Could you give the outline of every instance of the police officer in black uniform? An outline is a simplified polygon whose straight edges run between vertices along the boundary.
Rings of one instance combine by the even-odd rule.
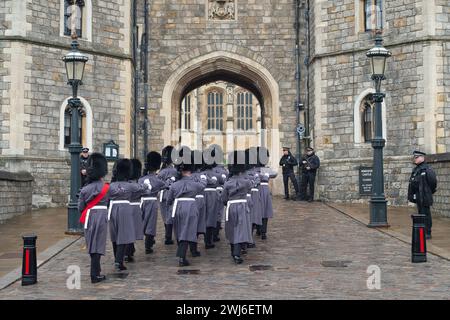
[[[89,148],[85,147],[83,147],[82,150],[82,152],[80,156],[80,165],[81,183],[81,187],[85,186],[86,185],[88,181],[87,170],[87,164],[89,157]]]
[[[292,154],[289,147],[283,147],[283,155],[278,165],[282,166],[283,182],[284,183],[285,195],[284,199],[289,200],[289,177],[293,183],[296,194],[298,200],[299,196],[299,189],[296,177],[295,176],[293,168],[299,164],[296,159]],[[292,200],[296,200],[295,198]]]
[[[416,166],[413,170],[409,181],[408,192],[408,201],[416,203],[418,211],[418,213],[426,216],[426,235],[427,239],[431,239],[432,218],[430,208],[433,203],[433,195],[436,191],[437,183],[436,174],[432,169],[425,161],[425,153],[420,151],[413,151],[414,160],[413,161]]]
[[[314,200],[314,186],[315,182],[316,172],[320,165],[320,160],[318,156],[314,154],[314,149],[311,147],[306,147],[306,155],[302,159],[301,163],[302,169],[301,192],[302,197],[301,200],[310,202]],[[309,185],[309,195],[308,197],[307,189]]]

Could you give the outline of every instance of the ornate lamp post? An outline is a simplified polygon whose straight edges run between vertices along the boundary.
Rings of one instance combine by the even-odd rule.
[[[62,57],[65,64],[68,82],[72,87],[73,92],[72,97],[68,102],[70,108],[71,122],[71,141],[68,148],[71,155],[71,175],[70,198],[68,209],[68,227],[67,234],[79,234],[83,232],[83,228],[79,221],[77,194],[80,188],[81,181],[80,170],[80,162],[79,158],[82,147],[80,143],[79,128],[79,112],[83,105],[77,95],[78,86],[82,84],[82,81],[85,65],[88,60],[88,57],[78,51],[79,44],[76,40],[76,36],[72,36],[72,49],[66,56]]]
[[[375,86],[376,92],[373,96],[375,104],[375,136],[372,140],[372,146],[374,150],[373,163],[373,183],[372,196],[370,202],[370,222],[368,227],[388,227],[387,216],[387,202],[385,197],[384,188],[383,159],[383,149],[385,145],[385,141],[382,135],[382,104],[385,94],[380,92],[381,87],[381,83],[385,78],[386,59],[391,56],[390,52],[382,46],[382,37],[378,32],[375,39],[375,46],[365,54],[370,59],[372,76]]]

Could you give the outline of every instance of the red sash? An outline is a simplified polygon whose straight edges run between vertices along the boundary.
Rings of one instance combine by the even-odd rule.
[[[109,183],[105,183],[101,191],[92,201],[88,203],[84,210],[83,210],[79,221],[83,224],[85,223],[86,215],[88,210],[89,210],[98,204],[104,197],[108,191],[109,189]]]

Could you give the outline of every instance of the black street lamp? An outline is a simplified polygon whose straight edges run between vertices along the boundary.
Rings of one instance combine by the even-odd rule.
[[[372,140],[372,146],[374,150],[373,161],[373,177],[372,196],[370,202],[370,221],[368,227],[388,227],[387,216],[387,202],[385,197],[384,188],[383,157],[383,149],[385,145],[385,141],[382,134],[382,104],[385,94],[380,92],[381,87],[381,83],[385,78],[386,59],[391,56],[390,52],[381,45],[383,41],[381,36],[378,32],[375,39],[375,46],[365,54],[370,59],[372,76],[371,77],[375,84],[376,93],[373,96],[375,104],[375,136]]]
[[[65,64],[68,82],[72,87],[73,93],[72,97],[68,101],[70,109],[71,121],[71,140],[68,148],[71,155],[71,174],[70,197],[68,208],[68,229],[65,234],[79,234],[83,232],[83,227],[79,221],[80,216],[78,210],[77,194],[79,191],[81,182],[80,169],[80,162],[79,158],[82,147],[80,143],[79,128],[79,113],[83,105],[77,95],[78,86],[82,84],[82,81],[85,65],[89,58],[78,51],[79,44],[74,36],[71,46],[72,45],[72,51],[62,58]]]

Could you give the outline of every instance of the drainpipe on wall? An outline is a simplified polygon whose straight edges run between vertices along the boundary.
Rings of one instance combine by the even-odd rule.
[[[143,109],[144,117],[143,127],[144,135],[144,140],[143,159],[145,159],[148,152],[148,129],[149,125],[148,114],[148,90],[149,92],[148,65],[149,46],[148,35],[149,31],[148,14],[149,16],[148,0],[144,0],[144,27],[145,31],[143,36],[144,40],[143,42],[144,48],[144,55],[143,53],[144,61],[143,65],[144,69],[144,105]]]
[[[137,156],[137,141],[138,135],[137,130],[138,108],[139,100],[138,102],[139,94],[139,73],[137,63],[138,34],[137,17],[137,0],[133,0],[133,45],[132,52],[133,56],[132,59],[134,74],[134,101],[133,106],[134,104],[133,125],[133,157],[136,158]]]
[[[300,16],[301,0],[296,0],[295,17],[295,21],[294,26],[296,35],[295,46],[295,50],[296,70],[295,74],[296,86],[296,99],[295,104],[297,120],[297,127],[295,132],[297,139],[297,160],[299,164],[297,168],[298,172],[297,173],[298,177],[297,179],[300,186],[301,179],[301,166],[300,166],[302,154],[302,150],[301,137],[297,130],[301,123],[301,111],[305,110],[301,100],[301,81],[300,83],[301,75],[300,52]]]
[[[310,131],[310,53],[311,55],[310,48],[310,0],[307,0],[307,6],[305,10],[306,26],[306,38],[307,50],[305,59],[306,73],[306,94],[305,127],[305,140],[306,146],[310,146],[311,142]]]

